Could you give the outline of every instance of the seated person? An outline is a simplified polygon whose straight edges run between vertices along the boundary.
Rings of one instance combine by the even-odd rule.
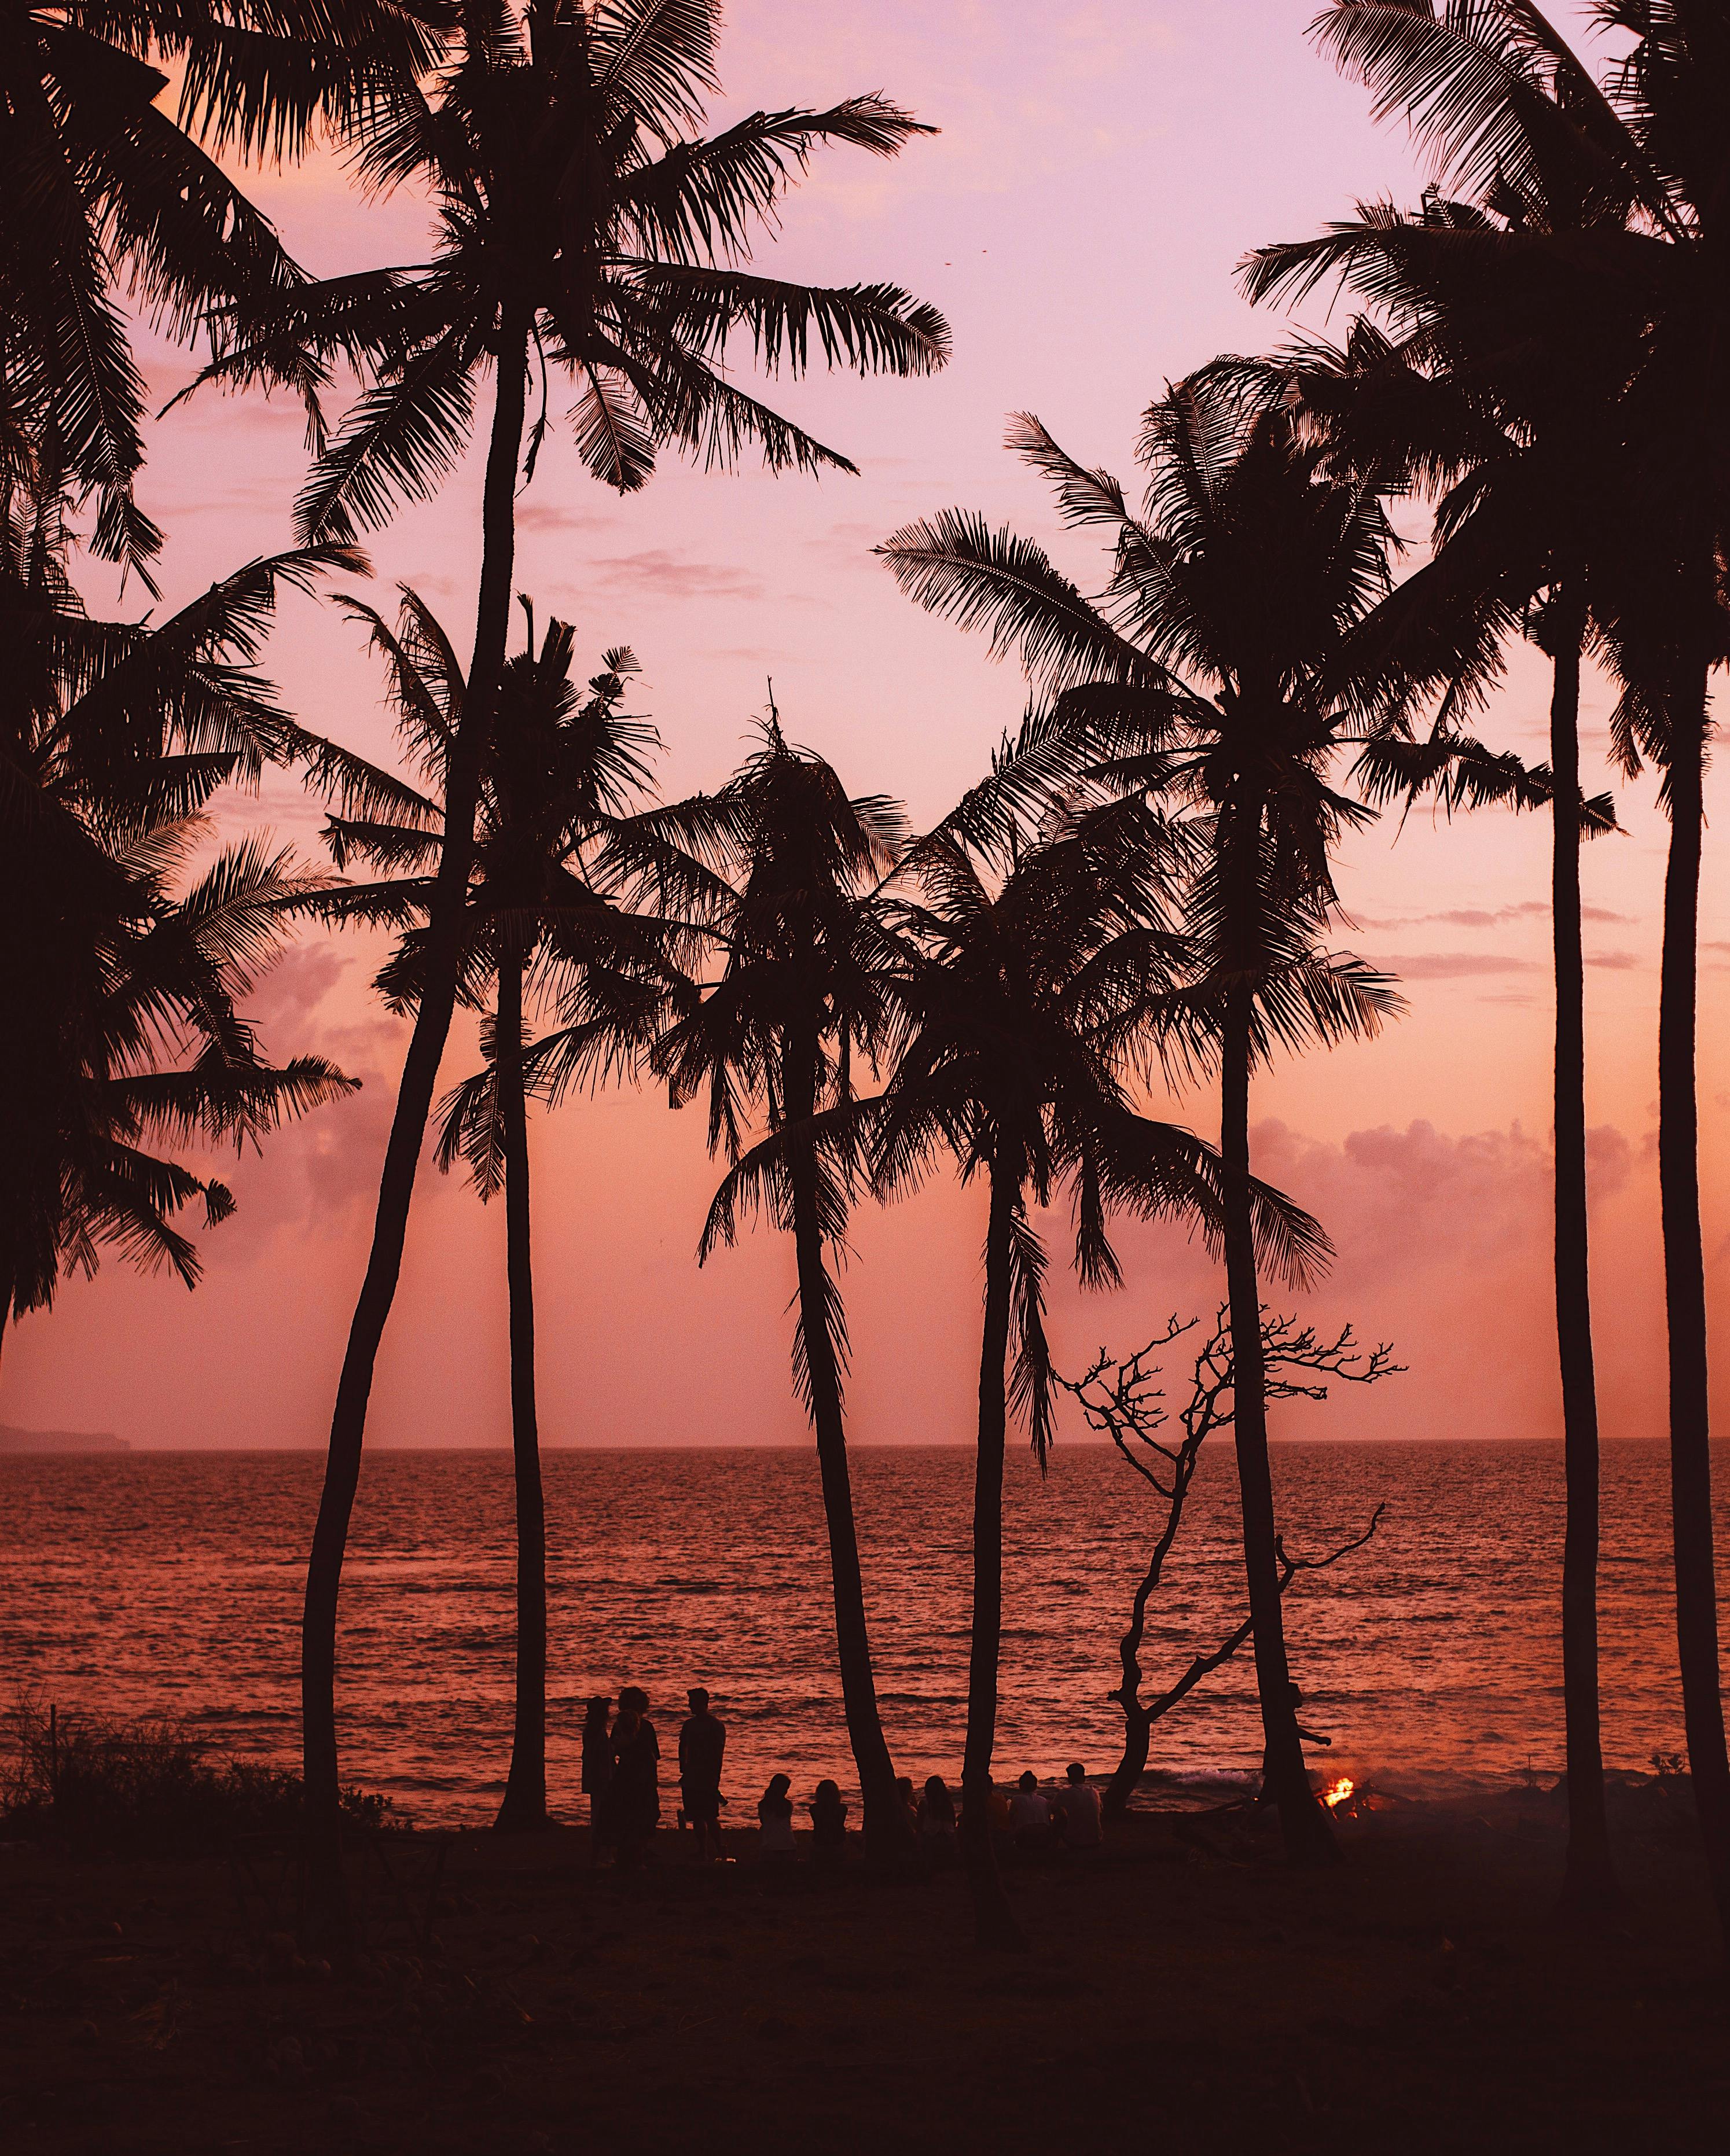
[[[844,1859],[847,1835],[846,1821],[848,1807],[842,1799],[837,1783],[826,1778],[818,1783],[813,1799],[807,1808],[812,1823],[813,1853],[817,1863],[827,1868],[838,1867]]]
[[[1093,1850],[1100,1846],[1103,1840],[1103,1816],[1099,1794],[1087,1783],[1084,1763],[1072,1761],[1066,1768],[1066,1783],[1055,1800],[1062,1819],[1062,1845],[1069,1850]]]
[[[955,1861],[958,1845],[958,1822],[954,1801],[941,1776],[934,1774],[928,1779],[918,1807],[917,1820],[921,1851],[927,1861],[941,1867]]]
[[[1030,1770],[1021,1774],[1016,1789],[1009,1799],[1010,1821],[1017,1849],[1026,1855],[1047,1851],[1052,1841],[1052,1807],[1045,1795],[1039,1791],[1035,1776]]]
[[[791,1858],[794,1854],[793,1806],[790,1799],[790,1779],[785,1774],[778,1773],[772,1777],[757,1807],[759,1825],[759,1853],[765,1857]]]

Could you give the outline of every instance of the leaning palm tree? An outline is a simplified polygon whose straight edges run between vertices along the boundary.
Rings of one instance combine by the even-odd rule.
[[[199,811],[218,785],[254,778],[265,757],[282,753],[291,724],[251,665],[281,585],[306,589],[333,560],[330,548],[250,563],[157,626],[90,619],[70,579],[64,497],[55,479],[33,465],[0,489],[0,619],[9,662],[0,692],[0,1324],[51,1302],[64,1271],[93,1271],[105,1244],[151,1269],[167,1264],[190,1286],[199,1276],[197,1249],[172,1218],[201,1196],[210,1223],[233,1208],[226,1186],[147,1146],[255,1142],[281,1122],[353,1089],[332,1064],[310,1056],[277,1067],[265,1060],[239,1005],[282,942],[281,904],[308,888],[289,855],[255,837],[229,846],[200,875],[193,857],[209,829]]]
[[[1315,240],[1259,249],[1248,264],[1251,295],[1302,295],[1331,276],[1373,301],[1395,335],[1362,323],[1341,355],[1314,349],[1299,357],[1306,408],[1352,465],[1436,498],[1437,553],[1382,611],[1391,649],[1434,643],[1443,622],[1454,704],[1497,671],[1501,640],[1521,624],[1550,656],[1553,959],[1556,990],[1554,1283],[1563,1416],[1567,1517],[1561,1607],[1569,1831],[1564,1901],[1582,1911],[1609,1907],[1617,1897],[1606,1820],[1598,1676],[1599,1430],[1589,1302],[1580,850],[1601,820],[1579,788],[1582,660],[1624,553],[1630,507],[1622,403],[1637,362],[1641,317],[1627,295],[1578,266],[1575,247],[1613,244],[1626,233],[1633,205],[1626,186],[1607,185],[1586,141],[1548,96],[1535,96],[1521,124],[1542,138],[1527,174],[1503,176],[1486,207],[1429,197],[1414,217],[1379,207]],[[1458,766],[1429,774],[1450,798],[1462,774]]]
[[[740,865],[739,886],[716,925],[724,962],[713,987],[664,1034],[651,1058],[677,1106],[707,1091],[711,1150],[724,1150],[731,1166],[705,1224],[698,1257],[736,1238],[741,1210],[759,1209],[793,1239],[797,1277],[795,1371],[816,1437],[831,1563],[837,1656],[849,1739],[858,1773],[868,1847],[874,1857],[905,1855],[911,1839],[878,1710],[846,1442],[844,1400],[847,1336],[841,1294],[826,1253],[843,1250],[857,1164],[857,1072],[877,1054],[887,1019],[887,943],[875,896],[907,835],[898,805],[878,797],[852,798],[826,762],[787,742],[772,712],[759,749],[713,801],[713,820]],[[763,1135],[747,1147],[747,1120],[761,1120]]]
[[[1662,766],[1672,834],[1666,885],[1659,1050],[1660,1157],[1669,1338],[1672,1481],[1678,1637],[1690,1764],[1722,1928],[1730,1938],[1730,1779],[1719,1673],[1695,1078],[1697,910],[1708,680],[1726,654],[1720,582],[1729,459],[1721,377],[1730,298],[1720,267],[1730,148],[1714,118],[1730,86],[1730,57],[1720,10],[1675,0],[1606,0],[1595,13],[1634,44],[1600,82],[1528,0],[1347,0],[1326,10],[1316,27],[1340,63],[1370,85],[1381,115],[1403,114],[1426,144],[1439,185],[1487,205],[1532,196],[1569,172],[1587,178],[1578,228],[1559,234],[1545,280],[1592,285],[1601,311],[1632,316],[1635,343],[1623,385],[1617,443],[1623,458],[1624,547],[1593,604],[1605,654],[1624,689],[1614,728],[1630,773],[1646,755]],[[1578,351],[1560,352],[1558,369],[1577,366]]]
[[[1166,921],[1170,884],[1190,864],[1187,838],[1139,798],[1068,814],[1053,808],[1043,841],[1012,848],[1003,872],[994,875],[964,841],[944,830],[913,850],[891,917],[906,957],[893,986],[904,1040],[871,1124],[873,1179],[881,1194],[893,1195],[923,1180],[946,1153],[965,1182],[982,1178],[988,1199],[973,1526],[974,1572],[961,1833],[981,1944],[1015,1945],[1021,1937],[995,1866],[988,1813],[1001,1635],[1001,1506],[1007,1426],[1012,1406],[1023,1419],[1042,1464],[1051,1438],[1053,1381],[1044,1332],[1045,1252],[1035,1214],[1066,1190],[1074,1198],[1076,1270],[1087,1286],[1115,1286],[1120,1277],[1107,1230],[1110,1214],[1187,1219],[1216,1239],[1227,1224],[1229,1190],[1219,1157],[1187,1131],[1141,1116],[1133,1103],[1137,1043],[1178,985],[1183,954]],[[1287,1273],[1300,1274],[1327,1248],[1319,1228],[1286,1202],[1246,1182],[1252,1230]]]
[[[1308,1784],[1294,1708],[1280,1602],[1250,1172],[1249,1110],[1251,1072],[1276,1049],[1372,1033],[1398,1000],[1382,977],[1321,947],[1336,911],[1331,858],[1339,834],[1373,813],[1331,785],[1330,770],[1364,734],[1370,691],[1354,665],[1353,633],[1388,588],[1390,533],[1373,488],[1329,478],[1285,408],[1285,388],[1228,369],[1192,378],[1148,408],[1140,449],[1149,477],[1144,515],[1135,516],[1110,475],[1076,465],[1031,418],[1018,422],[1011,441],[1055,483],[1066,522],[1105,526],[1115,535],[1115,570],[1104,601],[1092,605],[1035,546],[956,511],[899,532],[882,549],[903,588],[927,607],[990,631],[998,649],[1015,649],[1084,744],[1094,740],[1097,780],[1187,805],[1204,852],[1186,887],[1182,920],[1193,970],[1161,1009],[1161,1033],[1181,1063],[1219,1070],[1223,1229],[1237,1377],[1235,1434],[1248,1587],[1270,1784],[1293,1861],[1325,1861],[1335,1853],[1332,1831]]]
[[[538,1446],[528,1099],[629,1066],[657,1034],[668,1003],[682,992],[693,927],[632,908],[631,891],[657,880],[664,892],[677,859],[683,899],[701,899],[705,880],[701,865],[667,847],[662,813],[640,813],[657,736],[620,709],[636,661],[625,649],[608,651],[585,696],[573,678],[575,635],[568,624],[552,622],[538,652],[530,644],[507,663],[484,767],[462,952],[461,996],[471,1008],[492,1010],[482,1028],[485,1065],[445,1101],[437,1158],[442,1169],[464,1161],[483,1203],[502,1191],[506,1204],[512,1443],[517,1533],[515,1717],[511,1762],[497,1825],[507,1832],[547,1825],[545,1756],[548,1621],[543,1495]],[[393,1010],[412,1013],[422,995],[448,775],[467,689],[453,644],[424,601],[405,588],[397,626],[351,601],[389,670],[390,700],[414,778],[408,781],[331,742],[301,736],[311,783],[341,803],[326,824],[325,839],[339,871],[365,862],[378,878],[310,895],[304,906],[327,920],[394,927],[399,938],[374,982]],[[524,1009],[550,996],[564,1023],[526,1051]]]
[[[532,471],[548,427],[546,407],[528,424],[528,385],[556,367],[574,388],[571,425],[584,466],[621,492],[642,486],[667,444],[724,466],[754,444],[773,470],[848,468],[846,460],[739,388],[725,363],[734,331],[750,337],[768,371],[803,372],[814,355],[863,373],[923,374],[945,361],[949,335],[940,316],[888,285],[824,289],[775,280],[746,270],[750,242],[820,143],[836,141],[891,156],[920,127],[881,96],[855,97],[828,110],[757,113],[712,140],[696,133],[713,79],[717,0],[554,0],[551,7],[470,11],[430,96],[408,74],[378,91],[352,132],[360,174],[380,190],[412,183],[431,197],[437,237],[431,261],[326,281],[234,315],[204,380],[292,384],[307,396],[321,450],[296,508],[305,536],[340,535],[435,490],[468,443],[477,382],[494,372],[476,627],[464,708],[446,778],[443,844],[428,923],[425,973],[381,1180],[374,1238],[341,1374],[307,1582],[301,1676],[306,1784],[317,1820],[317,1902],[342,1932],[333,1681],[337,1602],[377,1353],[394,1295],[417,1164],[456,996],[481,774],[506,654],[518,474]],[[336,362],[359,366],[368,386],[337,432],[324,437],[317,396]]]
[[[342,123],[364,105],[382,69],[425,68],[440,50],[433,15],[389,0],[271,0],[268,8],[242,0],[189,6],[51,0],[12,11],[0,64],[0,433],[23,429],[52,439],[80,495],[96,498],[92,551],[129,567],[154,592],[148,567],[162,536],[135,499],[147,388],[129,336],[128,301],[178,342],[190,342],[211,310],[281,293],[302,280],[270,225],[216,160],[224,148],[279,159],[300,155],[320,122]],[[179,75],[178,116],[158,105],[170,80],[159,62]]]
[[[553,7],[467,13],[455,57],[430,97],[409,77],[378,95],[353,129],[353,156],[370,186],[425,187],[435,210],[435,254],[429,264],[328,280],[239,318],[204,379],[295,383],[308,398],[322,449],[296,508],[306,537],[382,521],[399,498],[430,495],[465,449],[481,374],[495,372],[474,653],[445,793],[445,836],[428,923],[425,973],[379,1186],[378,1218],[330,1424],[330,1453],[306,1579],[301,1696],[306,1789],[317,1820],[317,1898],[339,1935],[346,1928],[337,1854],[337,1603],[373,1372],[399,1274],[416,1168],[454,1005],[481,777],[504,659],[529,378],[557,366],[577,390],[571,424],[584,466],[620,492],[644,485],[663,444],[729,466],[754,444],[775,471],[847,463],[736,385],[724,365],[731,333],[749,334],[767,367],[802,372],[812,354],[865,373],[924,373],[948,357],[944,319],[888,284],[820,290],[745,272],[749,243],[821,141],[893,155],[918,123],[881,97],[855,97],[824,112],[760,112],[709,141],[694,134],[714,80],[715,0],[554,0]],[[317,395],[335,359],[359,365],[368,386],[335,435],[322,434]],[[528,429],[528,471],[547,432],[544,408]]]

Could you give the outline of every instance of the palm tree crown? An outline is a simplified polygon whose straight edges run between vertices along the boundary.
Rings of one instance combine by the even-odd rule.
[[[383,521],[396,498],[430,493],[466,441],[477,375],[494,361],[513,370],[533,355],[542,398],[528,454],[531,470],[548,420],[548,367],[561,369],[576,392],[569,418],[579,453],[592,473],[623,492],[643,485],[664,442],[725,465],[754,441],[772,469],[851,465],[738,388],[724,369],[729,337],[744,330],[765,368],[802,372],[813,355],[865,372],[928,372],[948,357],[942,317],[891,285],[806,288],[748,272],[750,239],[820,141],[839,141],[889,156],[922,126],[882,97],[856,97],[824,111],[759,112],[712,140],[696,136],[712,72],[718,10],[711,0],[557,0],[557,5],[466,17],[456,58],[430,96],[406,76],[356,121],[354,157],[373,187],[424,186],[435,205],[436,249],[428,262],[319,282],[230,317],[225,348],[203,379],[289,382],[306,395],[322,449],[296,510],[306,536]],[[362,364],[372,383],[333,438],[324,440],[317,401],[333,357]]]
[[[6,206],[0,273],[0,433],[34,436],[99,508],[90,543],[100,557],[127,564],[154,591],[147,564],[160,550],[162,534],[135,501],[147,388],[131,347],[121,290],[157,327],[187,341],[214,308],[282,294],[303,281],[269,223],[200,142],[280,157],[300,153],[319,121],[342,124],[364,105],[383,73],[429,65],[440,48],[430,20],[388,0],[292,0],[263,9],[242,0],[186,5],[153,0],[46,0],[9,8],[0,55],[0,192]],[[157,62],[173,64],[181,74],[178,120],[157,104],[169,80]]]
[[[39,472],[0,496],[0,614],[10,659],[0,704],[0,1006],[8,1014],[0,1056],[1,1320],[51,1303],[63,1270],[93,1270],[105,1242],[148,1266],[167,1263],[190,1286],[198,1276],[197,1251],[171,1217],[200,1194],[213,1222],[232,1209],[225,1187],[145,1149],[146,1142],[253,1143],[276,1124],[353,1088],[332,1065],[313,1056],[270,1065],[236,1007],[282,942],[282,904],[306,891],[289,855],[256,838],[231,845],[186,888],[193,852],[208,829],[199,809],[223,782],[255,778],[263,757],[281,752],[292,727],[251,664],[281,586],[306,588],[322,569],[353,555],[325,548],[250,563],[157,627],[90,619],[67,575],[64,497]]]

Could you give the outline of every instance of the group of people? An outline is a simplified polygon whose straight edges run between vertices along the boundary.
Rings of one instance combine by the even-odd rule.
[[[598,1695],[588,1702],[582,1740],[582,1789],[590,1800],[592,1861],[631,1868],[645,1861],[660,1817],[659,1743],[643,1689],[628,1685],[613,1699]],[[1023,1773],[1012,1793],[991,1784],[988,1801],[991,1835],[1001,1851],[1032,1858],[1059,1851],[1097,1850],[1104,1839],[1101,1800],[1078,1761],[1068,1765],[1064,1783],[1043,1790],[1032,1772]],[[680,1825],[693,1830],[699,1862],[721,1862],[720,1814],[727,1801],[720,1790],[728,1733],[705,1688],[687,1692],[688,1713],[680,1729],[677,1752]],[[942,1777],[933,1774],[918,1795],[909,1777],[897,1784],[918,1847],[928,1864],[940,1869],[959,1857],[959,1820],[956,1804]],[[834,1779],[824,1779],[807,1804],[813,1860],[821,1867],[837,1867],[845,1861],[849,1808]],[[757,1805],[759,1855],[766,1860],[788,1861],[795,1856],[795,1804],[789,1775],[774,1774]]]
[[[610,1858],[626,1869],[643,1861],[660,1819],[659,1739],[649,1714],[649,1696],[639,1686],[626,1686],[618,1694],[616,1719],[610,1697],[595,1695],[588,1701],[582,1742],[581,1784],[590,1804],[592,1861],[599,1865]],[[720,1860],[719,1814],[725,1801],[720,1789],[726,1740],[725,1725],[711,1711],[708,1691],[698,1686],[687,1692],[688,1715],[680,1731],[678,1753],[682,1821],[694,1830],[700,1861]]]
[[[991,1837],[1000,1853],[1033,1859],[1063,1851],[1084,1851],[1099,1849],[1103,1840],[1103,1812],[1099,1793],[1089,1784],[1083,1763],[1069,1763],[1063,1783],[1046,1789],[1030,1770],[1021,1774],[1013,1791],[1007,1791],[994,1782],[988,1786],[987,1806]],[[898,1784],[927,1861],[939,1866],[954,1861],[958,1848],[958,1817],[953,1798],[941,1777],[933,1775],[915,1804],[911,1781],[904,1779]]]

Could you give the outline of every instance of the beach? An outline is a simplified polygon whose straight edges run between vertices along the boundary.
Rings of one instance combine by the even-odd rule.
[[[698,1871],[670,1832],[646,1874],[591,1871],[581,1829],[507,1840],[486,1833],[402,1838],[389,1851],[394,1885],[368,1866],[363,1950],[348,1972],[304,1957],[229,1860],[105,1864],[8,1847],[0,1910],[7,2012],[0,2024],[11,2148],[22,2156],[291,2152],[644,2149],[1005,2150],[1123,2145],[1204,2150],[1642,2151],[1718,2147],[1730,2086],[1730,2014],[1686,1788],[1645,1782],[1613,1793],[1628,1907],[1608,1933],[1588,1938],[1555,1922],[1563,1815],[1553,1795],[1531,1790],[1475,1805],[1403,1805],[1340,1820],[1345,1861],[1327,1874],[1292,1872],[1253,1820],[1140,1813],[1111,1832],[1099,1856],[1010,1870],[1010,1895],[1031,1943],[1025,1954],[980,1955],[959,1875],[879,1882],[853,1856],[840,1878],[754,1863],[747,1834],[728,1835],[737,1864]]]

